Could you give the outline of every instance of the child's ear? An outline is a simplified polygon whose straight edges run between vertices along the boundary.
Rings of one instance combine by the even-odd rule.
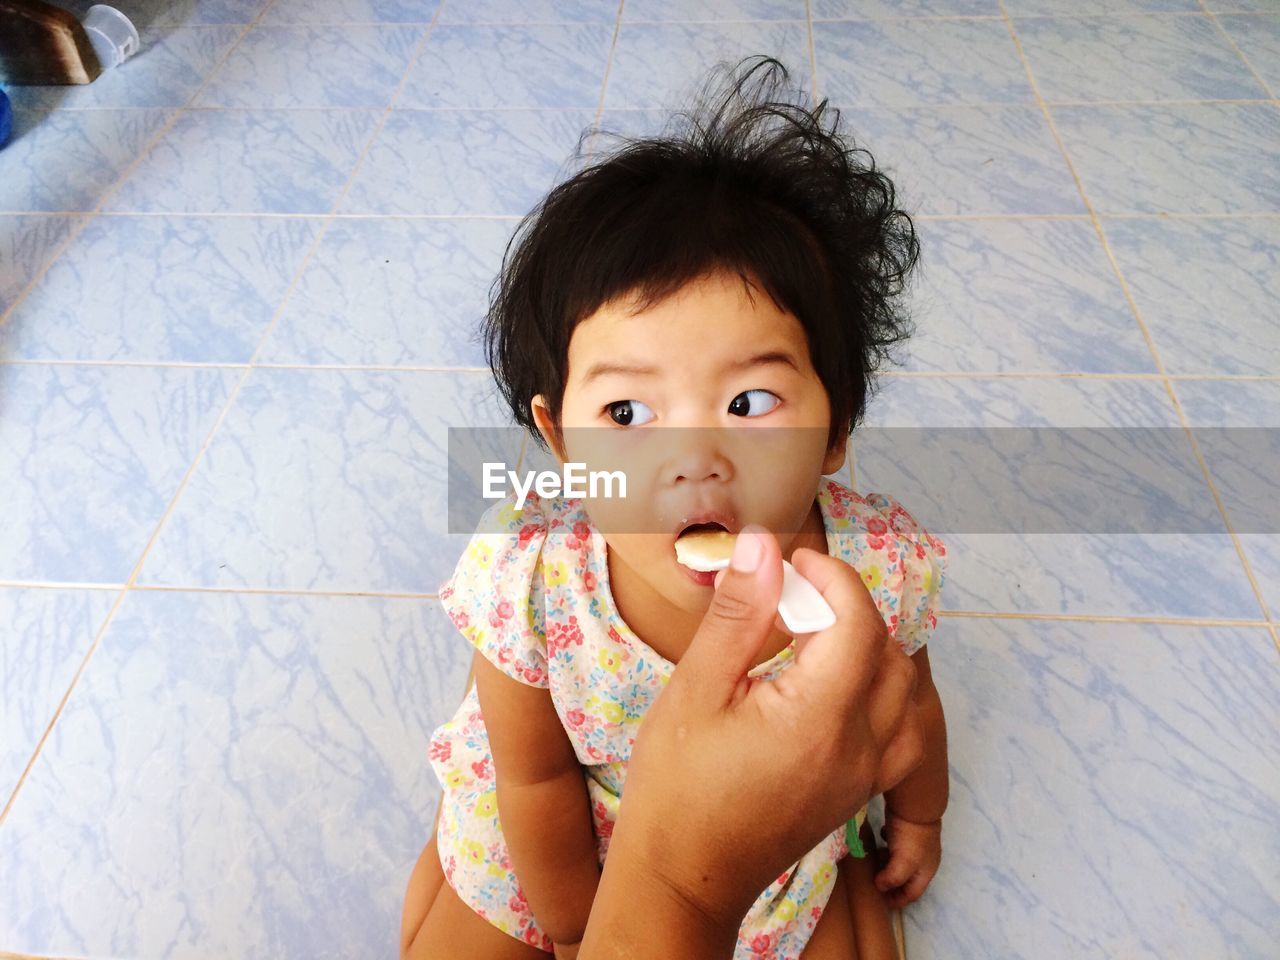
[[[540,394],[531,399],[531,411],[536,425],[544,441],[563,465],[567,458],[561,448],[558,432],[552,418],[544,396]]]

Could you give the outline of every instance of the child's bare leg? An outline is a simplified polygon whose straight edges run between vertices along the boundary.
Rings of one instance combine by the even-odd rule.
[[[400,944],[400,959],[404,960],[415,937],[422,926],[437,896],[445,882],[436,845],[436,837],[434,832],[413,868],[408,884],[403,908]]]
[[[874,874],[879,868],[874,835],[869,825],[865,821],[859,834],[867,855],[863,858],[847,857],[839,863],[845,873],[850,913],[858,960],[897,960],[898,950],[890,912],[883,897],[874,884]]]
[[[410,945],[426,917],[435,898],[445,881],[439,858],[436,839],[443,799],[438,804],[432,834],[414,866],[407,887],[402,915],[402,927],[400,945],[400,958],[404,960]]]
[[[434,833],[414,871],[406,901],[401,940],[401,960],[453,960],[464,957],[476,960],[551,960],[550,954],[524,943],[499,929],[477,914],[461,900],[442,875]],[[416,907],[411,911],[410,898],[416,891],[436,889],[429,903],[423,908],[421,896],[415,901]],[[421,910],[421,919],[415,919]]]
[[[855,950],[847,891],[847,881],[841,860],[829,899],[802,954],[803,960],[859,960]]]

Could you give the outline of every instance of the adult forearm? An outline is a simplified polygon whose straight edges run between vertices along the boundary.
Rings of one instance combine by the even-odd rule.
[[[620,821],[611,839],[608,857],[592,909],[590,923],[577,960],[729,960],[733,954],[742,917],[712,917],[664,881],[662,871],[645,859],[654,844],[632,843],[628,838],[625,825]]]
[[[581,771],[571,771],[565,775],[536,784],[498,787],[499,816],[514,870],[538,925],[557,943],[575,943],[582,939],[601,877],[585,779]]]
[[[942,818],[949,800],[949,777],[945,719],[941,702],[936,689],[917,702],[924,741],[924,756],[919,766],[897,786],[885,793],[886,807],[905,819],[919,823],[929,823]]]

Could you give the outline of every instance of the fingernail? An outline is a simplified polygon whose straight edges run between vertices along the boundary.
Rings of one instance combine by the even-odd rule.
[[[762,555],[763,547],[757,534],[744,528],[737,537],[733,554],[731,558],[731,566],[736,571],[749,573],[755,571],[759,565]]]

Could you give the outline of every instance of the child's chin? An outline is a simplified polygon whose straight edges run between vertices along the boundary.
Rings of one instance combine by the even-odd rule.
[[[681,573],[677,573],[670,589],[664,591],[669,601],[674,605],[690,613],[702,615],[708,608],[714,595],[714,572],[711,576],[712,581],[710,585],[703,586]]]

